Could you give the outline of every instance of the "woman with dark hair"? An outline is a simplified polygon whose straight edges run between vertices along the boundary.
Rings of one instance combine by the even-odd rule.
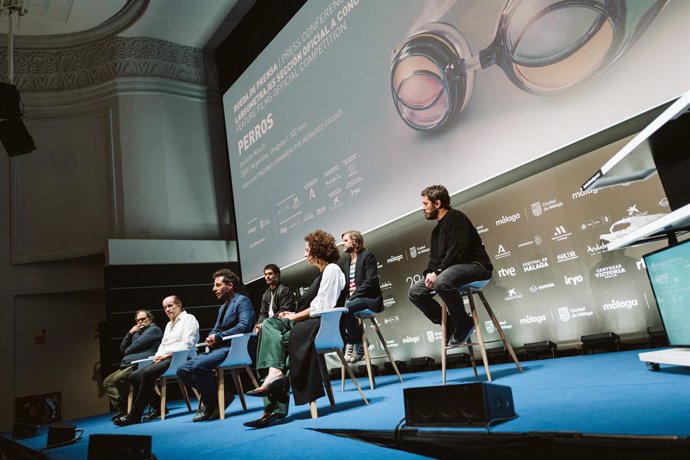
[[[340,306],[344,303],[345,276],[337,263],[339,253],[333,236],[321,229],[305,235],[305,257],[308,264],[319,268],[319,273],[306,292],[299,298],[296,312],[283,312],[264,321],[258,347],[256,367],[260,375],[265,375],[262,385],[257,389],[249,391],[248,395],[264,397],[264,413],[262,417],[244,424],[249,427],[262,428],[285,418],[287,414],[289,401],[287,366],[289,356],[289,379],[292,387],[295,404],[300,405],[313,401],[324,395],[323,384],[319,369],[317,353],[314,346],[314,341],[319,329],[320,318],[311,318],[310,313]]]

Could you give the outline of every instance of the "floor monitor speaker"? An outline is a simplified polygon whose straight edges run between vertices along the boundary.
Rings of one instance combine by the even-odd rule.
[[[152,436],[146,435],[123,435],[101,434],[91,434],[89,437],[87,460],[143,460],[156,459],[151,451],[152,447]]]
[[[406,422],[408,426],[450,426],[465,427],[488,426],[496,422],[516,418],[513,402],[511,387],[481,382],[473,383],[404,389],[404,395]]]

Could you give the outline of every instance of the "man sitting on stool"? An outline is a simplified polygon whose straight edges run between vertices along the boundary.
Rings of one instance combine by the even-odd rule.
[[[378,313],[383,310],[383,299],[378,276],[378,263],[376,257],[365,247],[362,234],[355,229],[342,233],[343,249],[349,256],[341,268],[345,275],[346,281],[347,300],[344,306],[348,308],[348,313],[345,317],[345,360],[351,363],[355,363],[363,358],[364,352],[362,341],[362,331],[354,314],[367,309]]]
[[[477,231],[467,216],[459,210],[451,209],[449,193],[443,185],[432,185],[421,191],[423,211],[426,219],[439,221],[432,232],[428,268],[423,272],[424,279],[413,284],[408,293],[410,301],[435,324],[441,324],[441,306],[433,297],[437,293],[446,305],[450,316],[447,326],[453,332],[448,341],[448,346],[458,345],[468,340],[474,329],[473,319],[466,313],[462,298],[458,291],[462,285],[472,282],[491,278],[493,268],[488,255]]]
[[[180,366],[177,371],[177,377],[181,382],[198,390],[200,394],[202,405],[198,413],[192,420],[196,422],[218,418],[221,410],[226,408],[219,408],[218,403],[216,379],[213,372],[225,359],[230,349],[231,340],[224,341],[223,337],[236,334],[251,332],[255,319],[254,310],[250,300],[246,296],[236,293],[241,281],[238,276],[228,269],[220,269],[213,274],[214,281],[213,292],[223,303],[220,307],[216,323],[206,339],[205,343],[209,349],[208,353],[202,354]]]

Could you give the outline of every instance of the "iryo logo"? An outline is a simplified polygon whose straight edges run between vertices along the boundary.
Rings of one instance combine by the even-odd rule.
[[[564,280],[566,285],[575,286],[583,282],[583,276],[581,275],[578,275],[574,276],[564,276]]]

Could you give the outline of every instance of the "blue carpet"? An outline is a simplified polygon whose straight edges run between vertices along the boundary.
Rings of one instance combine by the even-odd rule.
[[[92,433],[153,435],[153,450],[159,459],[198,458],[221,455],[246,458],[286,458],[290,457],[339,459],[362,455],[379,459],[423,457],[362,442],[316,432],[311,429],[393,430],[404,417],[403,388],[441,385],[440,371],[402,375],[406,381],[401,385],[395,376],[377,377],[377,389],[369,391],[365,377],[359,380],[371,405],[366,406],[350,381],[342,394],[339,382],[334,382],[335,407],[329,407],[326,397],[319,400],[319,419],[311,420],[308,406],[292,407],[286,423],[259,430],[245,428],[242,423],[259,417],[262,412],[261,399],[247,397],[248,411],[243,411],[237,397],[228,408],[225,421],[192,423],[192,416],[180,402],[171,403],[171,412],[167,419],[122,428],[114,427],[107,415],[71,421],[84,431],[84,439],[73,445],[51,449],[43,452],[52,459],[85,459],[88,435]],[[513,364],[492,365],[493,382],[511,387],[518,418],[493,426],[492,432],[575,432],[595,434],[654,435],[690,436],[690,368],[664,366],[660,371],[650,372],[637,358],[638,351],[621,352],[525,362],[522,375]],[[486,379],[480,366],[478,380],[469,368],[448,370],[448,384],[470,383]],[[20,441],[24,445],[37,450],[45,446],[46,428],[38,437]],[[465,429],[465,431],[486,431],[482,429]]]

